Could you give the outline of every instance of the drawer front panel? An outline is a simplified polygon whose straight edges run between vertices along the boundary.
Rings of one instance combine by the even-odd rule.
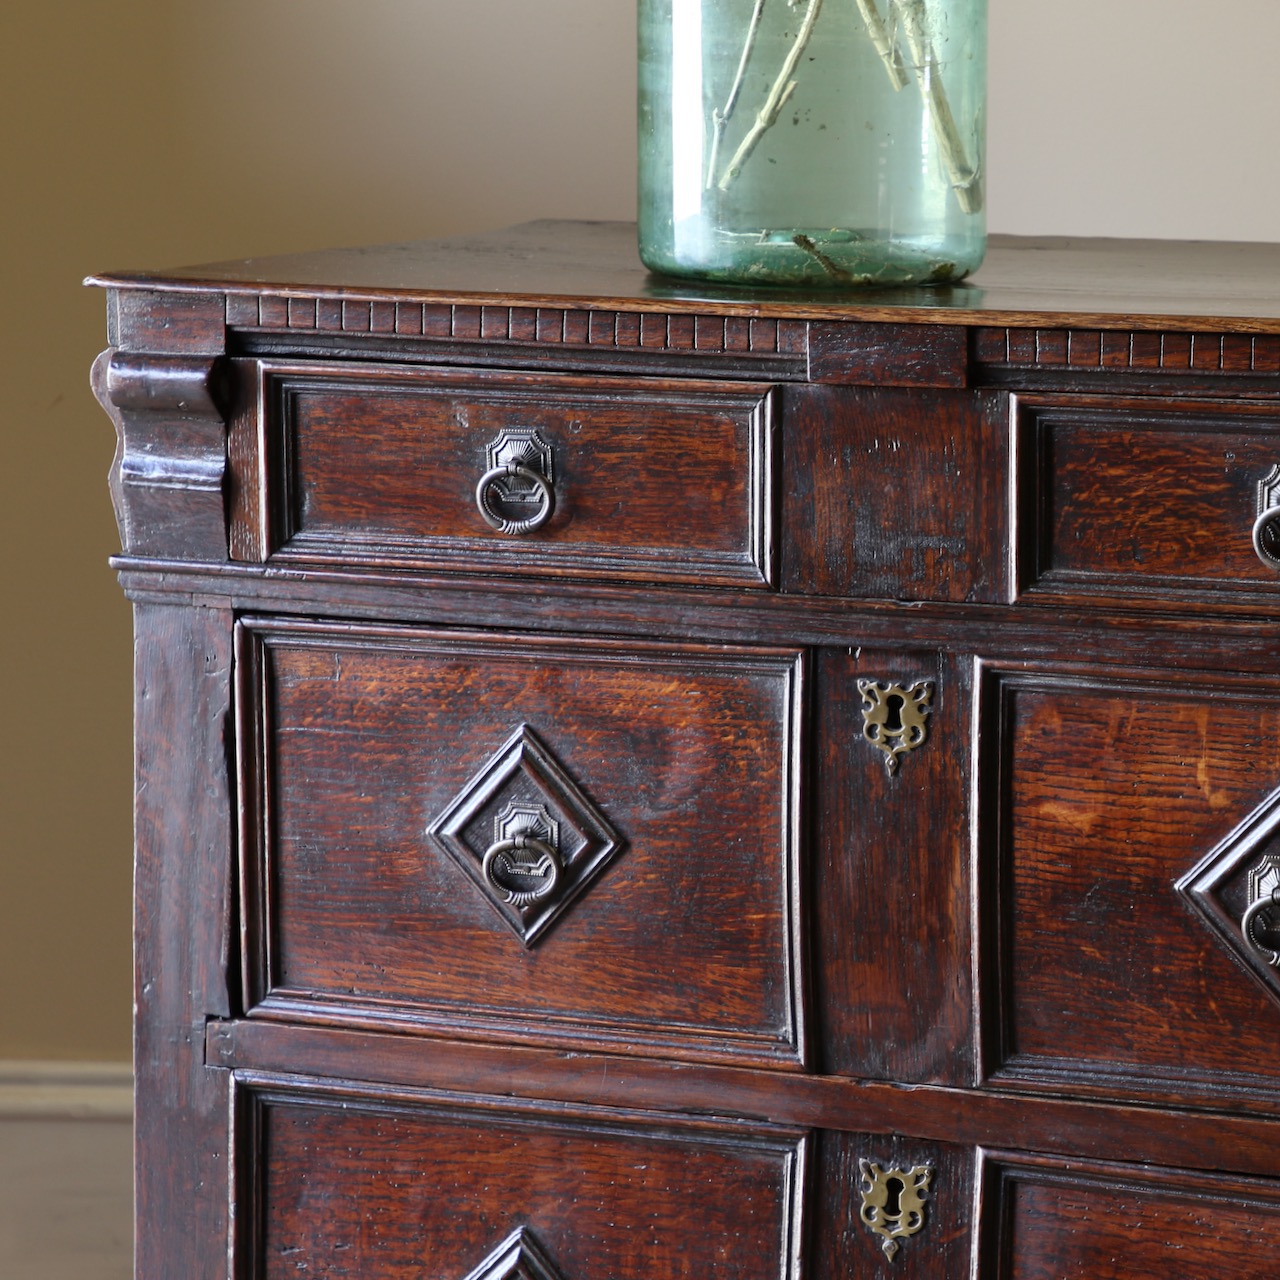
[[[289,1280],[301,1274],[340,1280],[469,1280],[573,1280],[724,1277],[728,1280],[794,1280],[804,1145],[796,1137],[665,1124],[579,1122],[462,1111],[302,1100],[263,1092],[241,1102],[251,1131],[240,1142],[261,1154],[257,1179],[260,1240],[241,1242],[256,1263],[245,1271],[257,1280]]]
[[[982,910],[987,975],[983,1022],[988,1064],[1001,1080],[1045,1081],[1096,1089],[1104,1082],[1154,1090],[1234,1085],[1265,1098],[1273,1096],[1280,1066],[1273,1048],[1280,1031],[1280,996],[1247,971],[1240,932],[1249,863],[1261,863],[1274,843],[1258,835],[1255,813],[1280,786],[1280,687],[1221,676],[1188,676],[1175,686],[1138,673],[986,670],[983,680],[979,857],[996,872]],[[1224,911],[1234,916],[1234,943],[1199,912],[1179,884],[1218,849],[1231,859],[1236,845],[1246,852],[1223,891]]]
[[[987,1166],[988,1192],[984,1199],[984,1240],[989,1267],[980,1272],[994,1280],[1050,1280],[1121,1277],[1125,1280],[1166,1280],[1172,1274],[1206,1280],[1264,1280],[1276,1273],[1275,1248],[1280,1226],[1280,1187],[1270,1183],[1240,1181],[1198,1174],[1154,1174],[1146,1167],[1067,1165],[995,1156]]]
[[[1019,449],[1019,574],[1024,590],[1099,594],[1244,593],[1274,595],[1280,585],[1278,567],[1262,563],[1252,544],[1259,485],[1280,463],[1280,410],[1273,405],[1235,405],[1227,409],[1131,403],[1129,408],[1027,401],[1017,409]]]
[[[447,569],[504,568],[590,576],[764,587],[772,578],[771,396],[763,385],[440,371],[380,370],[375,377],[341,369],[254,365],[246,373],[261,378],[255,406],[233,426],[233,556],[248,560],[350,562]],[[523,533],[491,528],[481,510],[481,478],[514,459],[546,482],[498,477],[482,488],[492,515],[523,523],[550,513],[541,526]]]
[[[797,925],[800,662],[794,651],[519,640],[372,628],[250,627],[241,628],[241,784],[246,803],[247,986],[258,1013],[451,1027],[478,1033],[608,1042],[615,1048],[796,1064],[802,1047]],[[521,830],[540,843],[515,848]]]

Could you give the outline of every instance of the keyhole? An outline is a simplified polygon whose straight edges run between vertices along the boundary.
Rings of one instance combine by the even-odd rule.
[[[891,1177],[886,1180],[886,1195],[885,1214],[887,1218],[893,1219],[901,1216],[901,1195],[906,1185],[899,1177]]]
[[[891,694],[886,700],[887,718],[885,727],[888,732],[893,733],[901,731],[903,727],[901,716],[901,711],[906,701],[901,695]]]

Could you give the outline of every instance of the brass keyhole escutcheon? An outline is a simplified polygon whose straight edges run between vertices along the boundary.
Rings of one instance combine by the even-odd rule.
[[[902,1241],[918,1233],[925,1224],[925,1205],[934,1171],[932,1166],[922,1165],[906,1169],[895,1167],[886,1169],[876,1162],[862,1159],[859,1164],[862,1177],[860,1219],[869,1229],[882,1238],[881,1247],[888,1258],[893,1261]]]
[[[908,686],[884,683],[869,679],[858,679],[857,686],[863,700],[863,735],[866,741],[884,753],[887,772],[892,776],[897,770],[900,756],[917,748],[925,742],[927,735],[926,719],[931,713],[935,683],[925,680],[917,681]]]

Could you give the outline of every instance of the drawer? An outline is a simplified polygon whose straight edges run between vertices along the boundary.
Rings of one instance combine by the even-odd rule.
[[[653,1120],[548,1117],[374,1102],[349,1094],[339,1097],[309,1096],[263,1088],[240,1090],[237,1153],[261,1153],[256,1167],[244,1170],[258,1203],[242,1207],[236,1253],[254,1261],[241,1273],[253,1280],[283,1280],[300,1275],[357,1280],[635,1280],[719,1277],[734,1280],[797,1280],[804,1140],[784,1132]]]
[[[1260,486],[1280,465],[1280,408],[1273,404],[1199,404],[1169,401],[1103,401],[1079,397],[1068,400],[1020,398],[1016,410],[1019,463],[1017,484],[1019,581],[1024,594],[1222,598],[1241,594],[1280,603],[1280,570],[1260,558],[1253,545]]]
[[[1275,1182],[1234,1179],[1200,1173],[1159,1173],[1147,1167],[1058,1162],[992,1154],[987,1157],[983,1201],[984,1226],[981,1275],[996,1280],[1053,1280],[1107,1277],[1147,1280],[1179,1275],[1201,1280],[1263,1280],[1276,1274],[1275,1243],[1280,1231],[1280,1187]]]
[[[1251,901],[1280,881],[1280,850],[1275,813],[1280,800],[1280,683],[1183,671],[1176,682],[1154,671],[985,667],[981,679],[978,852],[984,866],[982,911],[984,986],[982,1022],[987,1072],[1001,1084],[1221,1101],[1223,1090],[1273,1109],[1280,1069],[1280,977],[1245,942],[1240,928]],[[1273,940],[1280,919],[1260,921],[1260,942]]]
[[[466,635],[405,629],[247,623],[239,627],[239,758],[244,817],[245,979],[250,1015],[599,1045],[620,1051],[798,1066],[803,1046],[798,924],[801,661],[796,651]]]
[[[231,556],[245,561],[335,563],[448,570],[502,570],[606,578],[762,587],[772,583],[772,396],[766,385],[512,373],[242,362],[239,372],[241,408],[231,426]]]

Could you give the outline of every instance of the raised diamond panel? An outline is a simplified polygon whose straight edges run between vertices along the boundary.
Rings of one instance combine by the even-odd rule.
[[[530,1231],[523,1227],[516,1231],[467,1276],[465,1280],[562,1280],[561,1276]]]
[[[428,828],[428,835],[458,864],[506,924],[530,947],[623,849],[623,840],[528,725],[521,725],[494,755],[481,767],[451,804]]]
[[[1181,878],[1175,886],[1195,914],[1204,921],[1238,962],[1264,986],[1275,1000],[1280,1000],[1280,899],[1272,895],[1280,893],[1280,790],[1276,791],[1222,840],[1196,867]]]

